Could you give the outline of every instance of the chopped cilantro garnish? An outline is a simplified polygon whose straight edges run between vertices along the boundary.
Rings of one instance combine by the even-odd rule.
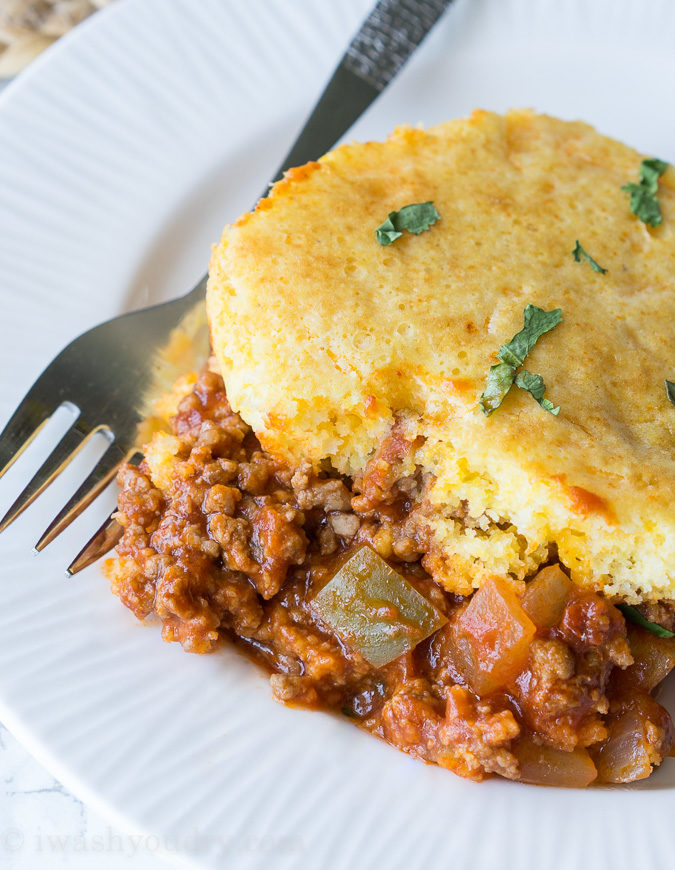
[[[376,238],[380,245],[386,246],[390,245],[406,231],[417,234],[427,230],[441,218],[432,201],[422,203],[410,204],[397,211],[390,212],[387,218],[376,230]]]
[[[542,408],[548,411],[554,415],[558,415],[560,407],[555,407],[552,402],[544,397],[545,389],[545,385],[543,379],[540,375],[531,373],[525,369],[521,369],[517,374],[515,378],[515,382],[516,386],[529,392]]]
[[[643,223],[655,227],[662,223],[662,217],[659,204],[654,192],[639,184],[630,183],[623,186],[622,189],[630,193],[630,209]]]
[[[628,620],[643,627],[659,637],[666,637],[668,638],[675,637],[675,633],[658,624],[647,620],[636,607],[626,604],[617,604],[618,608]]]
[[[486,381],[485,389],[480,398],[480,406],[486,416],[488,416],[498,408],[514,382],[516,369],[512,366],[506,363],[500,363],[490,367]]]
[[[526,357],[531,352],[539,338],[547,332],[551,330],[562,321],[562,314],[561,309],[555,309],[549,312],[529,303],[524,311],[524,328],[516,334],[512,340],[500,348],[498,356],[501,361],[517,367],[523,364]]]
[[[639,183],[627,183],[620,188],[630,194],[630,209],[644,223],[655,227],[662,223],[662,217],[657,197],[659,177],[665,172],[669,164],[659,159],[654,158],[643,160],[640,166]]]
[[[670,381],[666,379],[665,382],[666,392],[667,396],[671,403],[675,405],[675,382]]]
[[[576,240],[575,248],[572,252],[575,262],[580,262],[582,258],[588,262],[593,270],[602,274],[606,274],[608,270],[600,266],[595,259],[588,254],[583,248],[578,240]]]
[[[666,161],[663,161],[656,158],[653,158],[642,161],[640,169],[640,182],[656,190],[659,177],[665,173],[669,165]]]
[[[514,382],[520,387],[528,391],[544,409],[554,414],[560,411],[544,398],[545,385],[541,376],[524,371],[516,376],[517,371],[542,335],[551,330],[562,321],[561,308],[548,312],[529,303],[524,312],[524,327],[512,340],[500,348],[498,356],[501,362],[492,366],[488,373],[485,390],[480,398],[480,406],[486,416],[494,412],[501,404]]]

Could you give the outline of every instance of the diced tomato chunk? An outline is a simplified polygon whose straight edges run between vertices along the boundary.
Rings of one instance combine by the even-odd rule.
[[[625,638],[626,634],[625,621],[620,611],[607,600],[596,593],[574,588],[565,607],[564,612],[559,624],[559,635],[576,653],[584,654],[591,650],[608,650],[613,641],[623,641],[625,652],[629,652]]]
[[[523,608],[537,626],[541,628],[550,628],[559,623],[561,619],[572,588],[572,582],[558,565],[551,565],[541,570],[528,584],[522,599]]]
[[[519,599],[504,579],[492,577],[487,579],[470,600],[468,606],[453,618],[451,628],[452,654],[457,668],[471,689],[477,694],[483,696],[506,686],[514,680],[526,664],[530,645],[536,631],[536,626],[525,612]]]

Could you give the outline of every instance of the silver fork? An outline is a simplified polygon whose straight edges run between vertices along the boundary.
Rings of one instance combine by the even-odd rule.
[[[208,330],[203,302],[206,284],[206,276],[188,294],[180,299],[114,318],[82,334],[61,351],[32,386],[0,434],[0,478],[8,470],[40,432],[56,409],[67,403],[78,411],[76,420],[0,520],[0,533],[37,499],[94,436],[101,432],[110,442],[100,460],[41,535],[34,547],[40,552],[79,516],[112,480],[123,461],[139,462],[142,457],[139,448],[141,425],[150,413],[152,400],[168,389],[180,373],[201,368],[208,355]],[[332,147],[395,76],[452,0],[380,0],[358,30],[296,141],[273,180],[278,180],[288,168],[316,158]],[[112,513],[67,568],[69,575],[81,570],[115,546],[123,532]],[[188,354],[172,359],[172,338],[187,334],[191,339]]]

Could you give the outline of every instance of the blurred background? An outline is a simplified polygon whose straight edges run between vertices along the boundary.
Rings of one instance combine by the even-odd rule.
[[[6,80],[16,75],[46,48],[76,25],[113,0],[0,0],[0,80]]]

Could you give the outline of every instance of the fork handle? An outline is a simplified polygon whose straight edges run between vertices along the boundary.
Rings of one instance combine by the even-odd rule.
[[[346,132],[396,75],[442,14],[452,0],[379,0],[353,39],[297,139],[271,182],[278,181],[288,169],[316,159],[330,149]]]

